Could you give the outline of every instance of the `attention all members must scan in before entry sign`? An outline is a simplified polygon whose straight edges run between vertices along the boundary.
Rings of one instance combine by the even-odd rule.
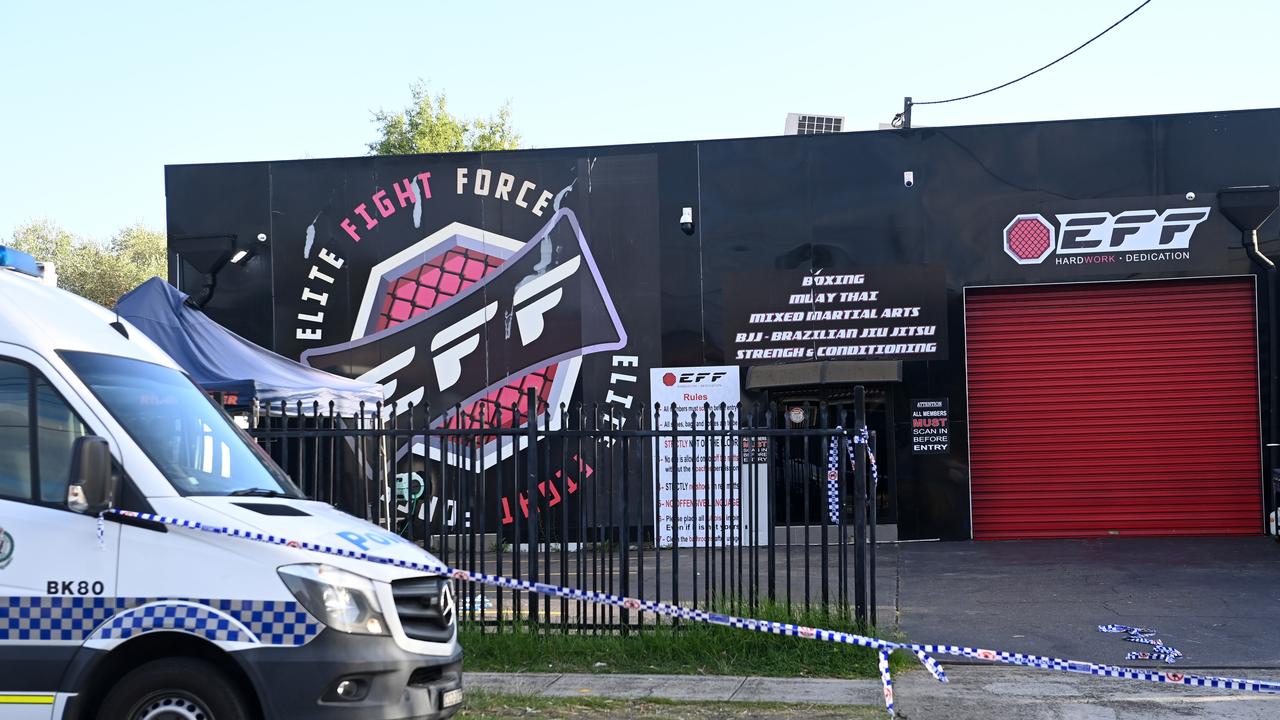
[[[911,438],[913,454],[944,454],[949,452],[949,431],[948,398],[911,400]]]

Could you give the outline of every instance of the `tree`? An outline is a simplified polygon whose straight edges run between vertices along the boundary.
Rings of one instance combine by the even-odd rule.
[[[16,228],[13,234],[11,245],[18,250],[36,257],[39,261],[54,262],[66,258],[77,241],[71,234],[44,219]]]
[[[109,308],[114,306],[119,297],[151,277],[167,275],[167,252],[165,235],[136,224],[121,230],[105,243],[75,236],[44,219],[21,226],[14,231],[11,246],[55,265],[59,286]]]
[[[108,245],[111,254],[126,263],[127,267],[131,268],[131,276],[139,279],[133,287],[152,277],[167,277],[168,269],[167,237],[162,233],[147,228],[138,223],[123,229],[111,238]]]
[[[368,144],[369,154],[380,155],[506,150],[518,149],[521,138],[511,125],[510,102],[504,103],[497,113],[486,118],[460,118],[448,112],[446,95],[442,92],[433,96],[422,82],[411,85],[411,103],[400,112],[376,111],[372,115],[379,128],[380,138]]]

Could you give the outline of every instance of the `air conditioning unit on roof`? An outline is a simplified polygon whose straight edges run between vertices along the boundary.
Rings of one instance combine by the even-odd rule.
[[[844,128],[845,118],[841,116],[820,115],[800,113],[788,113],[784,133],[788,135],[798,135],[825,134],[842,132]]]

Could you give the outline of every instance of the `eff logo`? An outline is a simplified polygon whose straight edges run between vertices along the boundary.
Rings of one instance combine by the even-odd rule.
[[[727,373],[724,371],[715,371],[713,372],[689,372],[681,373],[678,377],[673,373],[664,373],[663,380],[665,386],[674,386],[677,382],[681,384],[710,382],[708,383],[715,383],[724,378]]]
[[[1125,211],[1115,215],[1107,212],[1056,214],[1057,227],[1041,214],[1019,214],[1005,228],[1003,234],[1003,251],[1018,264],[1026,265],[1043,263],[1055,250],[1060,255],[1172,250],[1187,250],[1196,227],[1209,216],[1210,207],[1168,209],[1161,213],[1154,210]]]

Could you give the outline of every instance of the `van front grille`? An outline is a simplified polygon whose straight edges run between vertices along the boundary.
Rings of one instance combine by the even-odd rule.
[[[448,642],[453,636],[456,611],[450,580],[437,576],[422,576],[392,581],[392,590],[398,617],[406,635],[412,639],[431,642]]]

